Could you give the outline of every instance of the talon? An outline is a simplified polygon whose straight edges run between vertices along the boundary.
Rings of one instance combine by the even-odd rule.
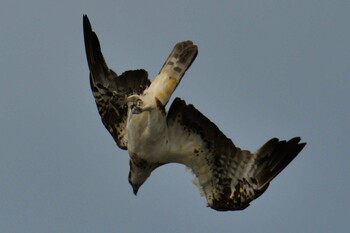
[[[135,114],[139,114],[145,111],[149,111],[154,108],[151,106],[153,105],[147,104],[145,106],[145,104],[141,98],[137,95],[132,95],[127,97],[126,102],[128,103],[128,107],[130,108],[132,113]]]
[[[142,108],[138,107],[134,104],[131,106],[131,112],[134,114],[140,114],[142,112]]]
[[[140,99],[139,98],[136,102],[136,106],[138,107],[142,107],[143,103],[144,102]]]
[[[131,109],[132,114],[138,114],[142,112],[143,111],[142,108],[143,102],[138,95],[132,95],[128,97],[127,96],[127,101],[130,109]]]

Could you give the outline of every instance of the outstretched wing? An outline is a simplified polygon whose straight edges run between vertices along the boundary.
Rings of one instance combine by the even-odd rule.
[[[184,41],[176,44],[165,62],[162,67],[159,73],[152,82],[150,86],[145,92],[145,94],[149,94],[156,98],[160,101],[163,106],[165,106],[174,91],[185,73],[195,59],[198,53],[198,47],[191,42],[193,41]]]
[[[191,105],[186,105],[186,103],[178,98],[176,98],[170,108],[167,119],[169,130],[169,138],[171,146],[171,151],[175,154],[174,159],[176,162],[183,163],[192,170],[196,177],[195,181],[206,198],[209,206],[214,209],[221,211],[234,210],[242,210],[249,206],[250,202],[260,196],[267,188],[271,180],[283,170],[297,155],[302,150],[306,143],[299,143],[301,139],[297,137],[287,141],[280,141],[276,138],[273,138],[260,148],[256,153],[252,153],[246,150],[242,150],[234,145],[232,141],[221,132],[218,127]]]
[[[121,149],[127,149],[127,137],[125,129],[126,127],[127,109],[126,98],[124,97],[134,94],[141,94],[150,84],[147,72],[143,70],[126,71],[122,75],[118,76],[113,70],[109,69],[102,54],[99,41],[97,35],[92,30],[88,17],[84,14],[83,21],[85,46],[87,59],[90,71],[90,85],[103,123]]]

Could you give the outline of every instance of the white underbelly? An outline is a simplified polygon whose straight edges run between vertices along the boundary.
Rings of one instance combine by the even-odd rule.
[[[148,120],[146,115],[140,114],[133,117],[128,123],[127,131],[128,137],[128,151],[130,156],[135,155],[143,159],[154,162],[160,162],[164,160],[167,155],[168,147],[168,137],[166,124],[159,122],[151,125],[144,123]]]

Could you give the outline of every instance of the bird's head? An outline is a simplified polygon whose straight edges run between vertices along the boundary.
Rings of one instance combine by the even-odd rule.
[[[128,180],[133,189],[133,192],[136,196],[138,191],[138,190],[147,179],[150,175],[154,168],[151,167],[153,166],[139,166],[131,160],[129,161],[130,167],[130,172],[129,170]]]

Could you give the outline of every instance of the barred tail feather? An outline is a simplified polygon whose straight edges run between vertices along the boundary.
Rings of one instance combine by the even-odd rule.
[[[151,85],[147,92],[152,93],[159,99],[161,103],[165,106],[174,91],[181,80],[181,79],[196,57],[198,52],[198,47],[191,42],[193,41],[182,41],[184,42],[177,43],[167,59],[163,65],[159,73],[154,80]]]

